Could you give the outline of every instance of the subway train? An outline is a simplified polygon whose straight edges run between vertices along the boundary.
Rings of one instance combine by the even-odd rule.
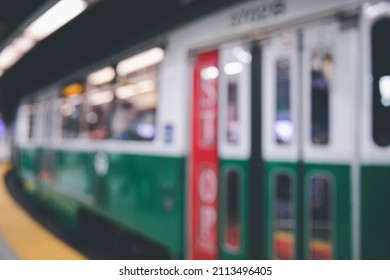
[[[316,1],[302,0],[257,0],[243,2],[204,16],[136,46],[130,46],[125,53],[113,53],[111,58],[104,59],[31,93],[20,102],[14,124],[13,164],[27,194],[51,209],[72,231],[93,218],[109,222],[167,253],[168,258],[178,259],[390,259],[390,219],[384,215],[390,212],[390,120],[390,1],[341,0]]]

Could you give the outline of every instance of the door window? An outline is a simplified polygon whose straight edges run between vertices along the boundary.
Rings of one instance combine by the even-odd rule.
[[[274,136],[277,143],[282,144],[286,144],[291,142],[293,137],[293,125],[291,117],[290,92],[290,59],[286,57],[281,57],[276,62],[276,117],[274,123]]]
[[[329,143],[329,102],[331,81],[333,69],[333,55],[329,50],[323,49],[313,49],[311,57],[311,140],[313,144],[320,145],[325,145]]]
[[[375,22],[371,30],[372,58],[372,69],[373,79],[372,88],[373,92],[372,97],[372,119],[373,125],[372,136],[376,145],[383,147],[390,145],[390,128],[388,121],[390,118],[390,37],[388,36],[390,27],[390,18],[383,18]]]
[[[280,259],[292,259],[294,254],[294,216],[293,200],[292,187],[291,177],[286,174],[279,174],[275,177],[274,204],[274,254],[275,258]]]
[[[228,248],[233,250],[237,250],[240,248],[241,230],[241,225],[240,210],[242,206],[240,203],[240,176],[238,170],[229,170],[226,174],[226,186],[227,190],[226,201],[226,213],[227,217],[226,220],[225,239],[225,243]]]
[[[324,177],[315,176],[310,179],[309,194],[310,199],[309,202],[309,237],[310,235],[309,249],[310,259],[332,259],[332,235],[333,231],[332,226],[332,219],[331,206],[333,202],[330,181]]]

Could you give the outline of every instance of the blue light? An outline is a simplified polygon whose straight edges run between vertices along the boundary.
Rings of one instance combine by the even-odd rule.
[[[274,122],[274,132],[276,136],[276,138],[280,140],[285,143],[291,142],[293,137],[294,131],[294,126],[291,120],[279,120]]]
[[[0,119],[0,136],[2,136],[3,135],[5,130],[5,126],[3,120]]]

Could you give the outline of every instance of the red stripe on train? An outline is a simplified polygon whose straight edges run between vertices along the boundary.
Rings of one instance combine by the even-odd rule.
[[[193,107],[191,128],[192,134],[189,163],[189,173],[191,177],[189,181],[188,211],[189,215],[188,228],[188,259],[215,259],[218,257],[217,232],[218,169],[217,137],[218,131],[217,127],[218,105],[218,54],[217,50],[207,52],[198,54],[195,59],[193,69],[193,90],[192,101]]]

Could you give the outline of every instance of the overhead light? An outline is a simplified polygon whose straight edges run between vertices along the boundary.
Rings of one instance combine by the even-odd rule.
[[[155,82],[151,80],[144,80],[134,84],[122,86],[117,88],[115,92],[116,97],[120,99],[126,99],[136,95],[147,93],[155,91]]]
[[[93,106],[101,105],[107,103],[111,102],[113,100],[114,96],[112,92],[113,91],[107,90],[105,91],[95,92],[90,94],[88,97],[89,104]]]
[[[23,55],[35,46],[36,42],[42,40],[85,10],[89,4],[84,0],[61,0],[53,6],[29,25],[24,31],[23,34],[17,37],[7,46],[0,52],[0,76],[9,68],[15,64]]]
[[[115,70],[111,67],[105,67],[88,75],[87,80],[87,81],[93,85],[100,85],[108,83],[112,81],[115,77]]]
[[[117,67],[117,71],[119,75],[124,76],[126,75],[147,67],[158,64],[162,61],[164,57],[164,53],[163,49],[156,47],[126,59],[121,61],[118,65]]]
[[[125,85],[127,86],[122,86],[117,88],[115,91],[115,96],[120,99],[126,99],[131,97],[137,94],[134,89],[134,85]]]
[[[61,0],[53,6],[42,15],[29,25],[25,30],[25,34],[30,37],[36,40],[41,40],[49,35],[74,18],[82,12],[87,8],[87,3],[83,0]]]
[[[32,40],[23,36],[20,36],[13,40],[11,44],[7,46],[1,51],[0,56],[0,70],[3,71],[9,68],[17,62],[24,54],[26,52],[32,48],[35,44],[36,43]]]
[[[235,58],[245,64],[249,64],[252,60],[252,56],[249,52],[245,50],[241,47],[235,47],[233,50],[233,54]]]
[[[211,80],[215,79],[219,76],[219,72],[218,68],[214,66],[210,66],[210,67],[203,68],[200,73],[201,78],[204,80]]]
[[[3,50],[0,54],[0,69],[7,69],[17,62],[23,54],[17,50],[14,46],[10,45],[3,49]]]
[[[28,51],[33,48],[36,42],[32,39],[28,37],[24,36],[20,36],[13,40],[13,41],[11,45],[15,47],[15,49],[22,53],[26,53]]]
[[[156,92],[151,92],[143,94],[134,91],[134,85],[130,85],[133,87],[128,86],[124,86],[117,89],[115,93],[115,96],[119,99],[127,99],[131,97],[134,97],[131,99],[131,103],[135,105],[138,109],[142,110],[155,107],[155,105],[157,101],[157,96]]]
[[[234,75],[238,74],[242,72],[244,68],[242,63],[238,62],[233,62],[226,64],[224,67],[224,71],[226,75],[231,76],[229,75]]]
[[[150,92],[150,93],[138,95],[131,101],[135,106],[137,108],[140,110],[145,110],[153,108],[155,108],[157,101],[157,94],[153,92]]]
[[[150,92],[155,90],[155,82],[152,80],[144,80],[135,84],[136,91],[141,94],[141,93],[145,93]]]

